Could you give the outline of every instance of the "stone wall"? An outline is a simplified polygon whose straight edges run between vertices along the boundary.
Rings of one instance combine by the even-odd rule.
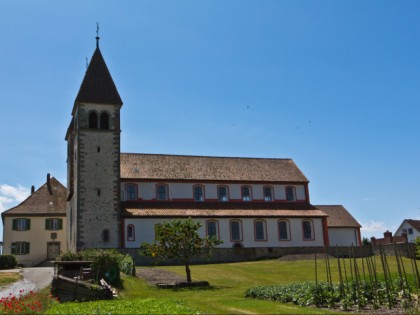
[[[269,247],[267,248],[220,248],[213,250],[213,254],[211,258],[208,259],[196,257],[192,260],[192,264],[213,263],[239,262],[266,259],[276,259],[286,255],[311,254],[316,253],[322,258],[325,252],[325,247]],[[351,257],[353,252],[356,257],[368,256],[372,255],[371,247],[367,246],[361,247],[331,247],[327,249],[330,256]],[[139,256],[138,249],[120,249],[121,253],[131,255],[138,266],[151,265],[153,261],[150,257]],[[173,260],[167,260],[164,264],[170,265],[178,263]]]

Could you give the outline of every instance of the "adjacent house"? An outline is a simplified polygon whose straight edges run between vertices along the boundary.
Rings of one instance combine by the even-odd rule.
[[[417,240],[415,239],[420,236],[420,220],[406,219],[401,223],[401,224],[395,233],[394,236],[401,236],[404,234],[408,235],[407,236],[407,241],[413,243]]]
[[[3,254],[15,254],[19,265],[32,266],[37,265],[46,260],[54,259],[62,251],[67,251],[66,220],[66,213],[65,209],[66,199],[66,188],[55,178],[48,175],[46,183],[37,190],[32,189],[31,194],[28,198],[18,205],[2,213],[3,229]]]
[[[361,226],[349,212],[341,205],[316,205],[316,207],[323,212],[328,215],[327,220],[329,242],[331,246],[342,246],[361,245],[361,237],[360,230]]]

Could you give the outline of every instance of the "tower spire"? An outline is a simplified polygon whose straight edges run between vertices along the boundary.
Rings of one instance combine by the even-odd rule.
[[[99,24],[97,21],[97,25],[96,34],[97,34],[96,39],[96,47],[99,48],[99,38],[100,40],[99,33]]]

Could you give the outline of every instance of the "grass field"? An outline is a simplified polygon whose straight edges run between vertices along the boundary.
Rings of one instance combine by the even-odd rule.
[[[0,288],[7,286],[7,285],[17,281],[21,279],[21,275],[17,272],[0,272]]]
[[[65,303],[54,306],[47,312],[51,314],[61,314],[78,313],[91,314],[106,313],[111,314],[126,313],[149,314],[167,313],[190,314],[198,313],[209,314],[316,314],[334,313],[324,309],[318,309],[311,307],[301,307],[290,304],[284,304],[276,302],[243,298],[244,292],[249,288],[261,285],[272,285],[315,280],[314,261],[309,260],[293,261],[266,260],[251,262],[207,265],[195,265],[191,267],[193,281],[208,281],[212,287],[208,288],[160,289],[147,285],[144,280],[127,276],[123,276],[123,289],[119,291],[120,299],[112,301],[101,301],[82,303]],[[325,263],[321,258],[317,265],[319,281],[326,280]],[[184,276],[184,266],[166,266],[153,268],[168,270]],[[333,281],[338,282],[338,270],[336,260],[331,258],[330,262]],[[397,277],[397,265],[394,257],[388,257],[389,266],[393,277]],[[408,259],[404,259],[405,270],[408,274],[412,273],[411,264]],[[382,273],[380,259],[376,259],[377,273]],[[346,259],[348,276],[350,277],[350,259]],[[358,259],[359,270],[363,271],[362,260]]]

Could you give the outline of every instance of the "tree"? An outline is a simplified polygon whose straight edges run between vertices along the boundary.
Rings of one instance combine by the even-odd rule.
[[[173,220],[169,222],[158,223],[155,227],[155,240],[151,243],[143,242],[140,247],[140,254],[154,258],[157,264],[167,259],[178,259],[185,267],[186,274],[188,283],[191,283],[191,279],[190,262],[192,257],[197,256],[210,255],[213,248],[223,242],[213,237],[209,237],[201,238],[197,231],[201,227],[201,223],[192,221],[190,217],[186,220]]]

